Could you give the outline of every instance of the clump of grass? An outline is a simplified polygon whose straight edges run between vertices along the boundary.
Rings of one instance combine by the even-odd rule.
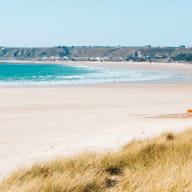
[[[119,151],[104,154],[88,153],[83,153],[69,158],[61,159],[57,159],[44,163],[35,164],[30,168],[18,170],[9,177],[0,183],[0,192],[107,192],[111,191],[120,192],[144,192],[161,192],[168,191],[173,192],[192,191],[192,182],[191,178],[192,174],[192,130],[176,135],[170,133],[166,133],[156,138],[142,141],[133,141],[120,149]]]

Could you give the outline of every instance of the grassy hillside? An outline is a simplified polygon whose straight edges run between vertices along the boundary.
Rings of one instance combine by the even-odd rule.
[[[35,164],[30,168],[18,170],[0,184],[0,192],[136,192],[187,192],[192,191],[192,182],[191,178],[192,174],[192,131],[187,131],[181,134],[175,135],[168,133],[164,134],[154,139],[141,141],[134,141],[125,146],[117,152],[103,154],[85,153],[65,159],[57,159],[41,164]]]
[[[42,48],[16,48],[0,47],[0,59],[3,60],[8,59],[31,60],[67,60],[88,61],[86,60],[93,61],[167,61],[188,61],[186,62],[192,61],[192,48],[178,47],[82,47],[84,46],[78,47],[72,47],[58,46],[60,47]]]

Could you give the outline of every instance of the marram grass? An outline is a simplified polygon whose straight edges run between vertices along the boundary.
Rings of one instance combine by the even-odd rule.
[[[166,133],[157,138],[140,141],[134,141],[125,146],[118,151],[104,154],[86,153],[63,159],[57,159],[44,163],[34,165],[30,168],[22,169],[15,172],[11,176],[0,183],[0,192],[188,192],[192,191],[192,131],[185,131],[184,133],[176,135],[170,133]]]

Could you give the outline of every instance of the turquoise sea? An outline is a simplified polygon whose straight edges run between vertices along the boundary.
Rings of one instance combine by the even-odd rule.
[[[16,64],[0,63],[0,87],[13,86],[51,86],[74,85],[83,85],[103,83],[120,83],[151,82],[167,82],[172,83],[180,81],[181,82],[186,80],[185,74],[175,72],[165,71],[154,71],[130,69],[122,69],[106,67],[96,67],[80,66],[49,64]]]

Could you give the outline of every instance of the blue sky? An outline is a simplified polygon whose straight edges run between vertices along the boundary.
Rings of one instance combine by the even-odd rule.
[[[176,46],[183,45],[192,46],[192,0],[127,0],[0,0],[0,46],[23,46],[27,47],[34,46],[38,47],[42,46],[73,45],[89,45],[130,46],[143,46],[149,44],[155,46]]]

